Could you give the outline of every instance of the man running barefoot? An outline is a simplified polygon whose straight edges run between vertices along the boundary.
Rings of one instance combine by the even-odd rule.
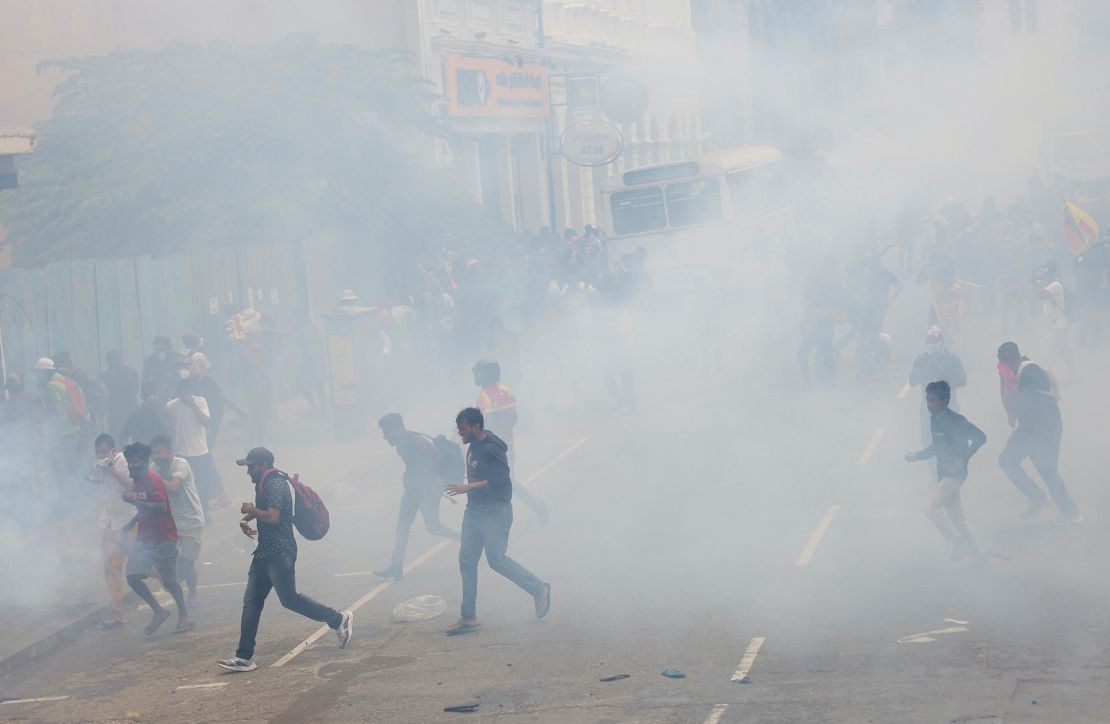
[[[151,568],[156,569],[162,581],[162,586],[174,599],[178,613],[178,625],[174,632],[178,634],[191,630],[194,625],[188,615],[182,590],[177,580],[178,534],[162,478],[150,469],[151,448],[144,443],[134,443],[123,449],[132,481],[132,490],[124,493],[123,498],[137,508],[138,512],[127,529],[134,523],[138,524],[137,540],[127,560],[127,582],[135,592],[153,610],[153,618],[145,630],[146,635],[152,635],[170,616],[153,595],[145,582]]]
[[[446,485],[447,493],[452,496],[467,494],[468,502],[463,519],[459,560],[463,592],[460,620],[447,629],[448,636],[476,631],[481,625],[476,616],[477,580],[477,565],[484,551],[490,567],[533,596],[536,618],[546,617],[551,605],[550,587],[506,554],[513,513],[511,504],[512,486],[505,442],[484,429],[483,414],[476,408],[466,408],[457,415],[456,424],[461,440],[468,445],[466,459],[467,483]]]

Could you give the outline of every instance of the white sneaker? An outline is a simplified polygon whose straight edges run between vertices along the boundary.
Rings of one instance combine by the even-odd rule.
[[[1077,513],[1076,514],[1063,516],[1058,519],[1053,521],[1051,525],[1058,527],[1068,527],[1078,525],[1083,522],[1083,516]]]
[[[220,667],[226,670],[236,672],[248,672],[257,669],[257,665],[252,660],[233,657],[228,659],[220,660],[217,662]]]
[[[353,633],[353,612],[348,610],[342,612],[342,619],[340,624],[336,629],[337,637],[339,641],[339,645],[341,649],[346,648],[349,643]]]

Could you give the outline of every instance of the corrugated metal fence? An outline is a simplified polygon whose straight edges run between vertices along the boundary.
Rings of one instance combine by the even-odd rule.
[[[114,348],[122,351],[128,364],[140,369],[155,336],[169,336],[179,348],[181,334],[190,330],[202,334],[214,363],[219,365],[227,315],[252,305],[281,328],[289,328],[296,300],[292,252],[288,245],[262,245],[230,250],[204,251],[158,258],[142,257],[118,260],[60,262],[41,269],[0,271],[0,322],[8,371],[25,372],[38,357],[68,350],[78,366],[95,376],[103,369],[105,352]]]

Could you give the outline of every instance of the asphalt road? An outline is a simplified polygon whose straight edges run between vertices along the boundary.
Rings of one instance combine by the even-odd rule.
[[[1110,710],[1110,632],[1107,620],[1105,447],[1106,353],[1084,353],[1085,383],[1064,386],[1065,443],[1061,468],[1087,520],[1081,527],[1061,528],[1018,518],[1025,502],[996,468],[1007,427],[997,397],[992,323],[971,323],[959,346],[971,380],[961,410],[988,433],[989,443],[973,461],[964,497],[971,525],[994,556],[985,564],[949,563],[947,548],[922,514],[932,483],[927,463],[905,464],[902,454],[919,446],[918,393],[900,394],[916,340],[900,340],[896,364],[882,381],[805,391],[786,384],[791,372],[750,371],[711,381],[677,377],[672,384],[644,388],[639,414],[541,415],[521,441],[517,474],[552,507],[547,529],[519,503],[509,553],[553,585],[553,610],[543,622],[533,618],[530,598],[481,564],[479,604],[482,631],[454,639],[442,635],[458,606],[457,546],[428,535],[416,522],[405,580],[385,585],[367,572],[388,560],[399,491],[399,464],[380,441],[368,441],[362,460],[328,458],[335,480],[318,471],[314,477],[333,509],[333,531],[321,542],[300,544],[299,588],[340,609],[359,602],[352,645],[340,651],[331,632],[289,658],[318,626],[284,610],[272,596],[262,619],[255,673],[226,674],[214,662],[234,652],[247,558],[235,551],[251,547],[227,513],[210,530],[195,632],[143,636],[146,612],[136,610],[122,631],[89,630],[64,650],[0,679],[0,697],[57,700],[0,703],[0,718],[66,721],[454,721],[461,717],[531,722],[1101,722]],[[426,593],[445,597],[449,611],[436,619],[403,625],[389,622],[395,604]],[[444,706],[480,703],[475,714],[444,713]],[[462,507],[443,503],[444,519],[457,526]],[[665,667],[681,668],[685,679],[664,678]],[[1036,336],[1017,338],[1035,351]],[[630,674],[605,684],[601,677]]]

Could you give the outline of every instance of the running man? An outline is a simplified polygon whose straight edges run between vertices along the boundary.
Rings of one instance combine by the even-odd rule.
[[[492,433],[485,430],[482,412],[475,408],[466,408],[457,415],[456,423],[459,436],[468,446],[466,457],[467,483],[446,485],[448,496],[467,494],[468,501],[463,521],[459,560],[463,591],[460,620],[447,629],[448,636],[476,631],[481,625],[476,616],[477,582],[477,565],[484,551],[490,567],[533,596],[536,618],[543,618],[549,611],[551,603],[550,585],[542,581],[506,554],[513,513],[511,504],[512,490],[506,443]]]
[[[194,482],[191,468],[185,458],[175,455],[171,439],[167,436],[161,435],[151,439],[152,468],[164,482],[178,534],[178,573],[188,588],[187,607],[192,608],[198,604],[198,585],[196,564],[202,547],[202,536],[206,521],[199,495]]]
[[[1081,523],[1083,518],[1068,491],[1058,467],[1062,430],[1062,419],[1058,403],[1058,388],[1054,376],[1022,355],[1015,342],[1002,343],[997,354],[1002,400],[1013,430],[999,458],[999,466],[1018,490],[1026,496],[1029,505],[1021,517],[1032,518],[1050,505],[1044,492],[1021,466],[1024,459],[1029,458],[1045,483],[1049,493],[1061,512],[1061,517],[1053,524],[1067,526]]]
[[[132,443],[123,450],[132,481],[132,490],[125,492],[122,497],[137,508],[138,513],[126,529],[137,522],[138,530],[136,542],[128,556],[127,565],[127,582],[139,597],[150,606],[153,612],[151,623],[144,629],[147,635],[153,634],[170,616],[153,595],[145,582],[152,567],[156,569],[161,579],[163,588],[173,597],[178,613],[178,623],[174,634],[186,633],[195,626],[189,618],[182,590],[177,580],[178,536],[163,480],[150,469],[151,448],[143,443]]]
[[[490,431],[508,445],[507,457],[510,467],[515,466],[515,437],[514,428],[518,421],[517,401],[511,390],[501,382],[501,367],[496,360],[483,359],[478,361],[472,368],[475,384],[481,389],[476,405],[482,413]],[[532,495],[523,485],[518,484],[516,490],[518,499],[537,514],[542,526],[546,527],[550,518],[546,504]]]
[[[432,439],[426,435],[405,429],[403,418],[399,413],[390,413],[379,419],[379,426],[387,443],[396,450],[405,465],[402,481],[403,491],[397,523],[394,551],[390,565],[384,569],[372,571],[379,577],[398,579],[403,578],[403,567],[410,529],[418,512],[422,515],[426,529],[429,533],[459,541],[460,533],[440,523],[439,508],[445,481],[440,479],[439,467],[440,453]]]
[[[931,416],[932,444],[920,451],[907,453],[905,459],[909,462],[936,458],[938,484],[929,507],[928,516],[943,536],[953,547],[951,560],[956,561],[969,557],[978,560],[985,558],[968,525],[961,498],[961,488],[967,478],[969,460],[986,442],[986,435],[964,417],[949,408],[951,389],[946,381],[933,381],[926,386],[926,403]]]
[[[240,526],[244,534],[258,541],[249,570],[241,619],[241,637],[234,657],[217,661],[219,666],[229,671],[246,672],[255,670],[258,666],[253,660],[259,623],[265,601],[272,588],[276,591],[282,606],[312,620],[323,622],[336,631],[340,648],[348,646],[353,630],[353,613],[330,608],[297,591],[295,583],[296,542],[293,533],[294,504],[288,475],[274,468],[274,454],[261,446],[250,450],[245,458],[237,461],[238,465],[245,466],[256,491],[255,503],[242,503]],[[252,520],[258,521],[257,530],[249,525]]]

